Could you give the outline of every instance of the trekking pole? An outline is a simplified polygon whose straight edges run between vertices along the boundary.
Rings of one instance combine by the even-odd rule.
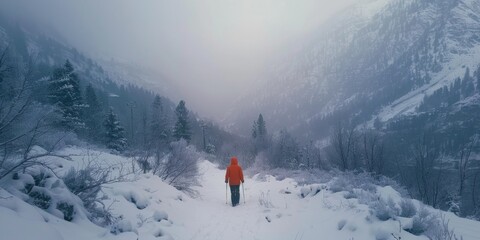
[[[244,205],[245,203],[245,194],[244,187],[244,183],[242,183],[242,189],[243,193]]]
[[[224,184],[226,184],[226,203],[228,206],[228,200],[227,199],[228,199],[227,195],[228,189],[227,183]]]

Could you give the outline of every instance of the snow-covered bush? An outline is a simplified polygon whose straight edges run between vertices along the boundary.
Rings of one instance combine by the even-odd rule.
[[[407,191],[397,183],[393,180],[386,177],[373,177],[370,173],[362,172],[345,172],[333,171],[335,176],[327,185],[329,190],[333,192],[338,192],[345,191],[344,198],[358,198],[360,203],[369,205],[378,200],[377,195],[377,187],[390,186],[392,191],[394,191],[400,195],[406,195]],[[385,206],[384,202],[379,205]]]
[[[122,166],[116,166],[114,170],[118,170],[118,173],[112,174],[113,167],[106,166],[102,166],[88,156],[89,159],[85,161],[84,166],[77,169],[72,167],[63,175],[62,179],[68,189],[74,194],[78,196],[83,203],[84,208],[89,212],[88,216],[91,221],[99,225],[104,226],[109,225],[116,221],[115,217],[109,212],[109,210],[101,201],[100,191],[103,184],[112,183],[122,181],[124,181],[126,173],[123,171]],[[102,160],[96,159],[96,160],[100,161]]]
[[[327,188],[326,185],[322,184],[313,184],[311,185],[302,187],[300,190],[300,197],[304,198],[308,196],[314,196],[320,192],[323,190],[321,189],[325,189]]]
[[[379,183],[377,180],[368,173],[362,172],[358,173],[354,172],[338,172],[337,177],[332,180],[329,184],[329,188],[332,192],[347,191],[351,192],[355,188],[362,189],[369,192],[376,192],[376,185],[382,186],[389,185],[387,184],[384,185]]]
[[[110,232],[113,234],[119,234],[125,232],[135,232],[135,230],[132,226],[131,222],[129,220],[123,219],[119,219],[119,220],[112,224],[110,228]]]
[[[426,232],[428,229],[432,228],[436,225],[438,225],[438,216],[437,216],[433,214],[427,209],[423,206],[422,206],[417,213],[418,214],[413,217],[413,220],[411,228],[405,230],[415,235],[419,235]]]
[[[51,169],[38,165],[30,168],[26,169],[26,173],[20,173],[14,174],[8,185],[11,186],[6,189],[12,194],[28,203],[44,210],[54,215],[67,221],[71,221],[78,217],[83,218],[87,218],[87,212],[83,206],[82,202],[79,198],[69,191],[67,187],[62,180],[52,173]]]
[[[431,240],[457,240],[464,239],[460,236],[458,238],[454,231],[454,229],[449,228],[449,220],[446,219],[444,214],[440,214],[439,218],[436,219],[436,224],[432,225],[425,233],[426,236]]]
[[[154,233],[153,235],[156,239],[165,240],[173,240],[173,238],[167,233],[161,229],[157,229]]]
[[[379,200],[370,203],[369,206],[373,212],[373,213],[378,219],[382,221],[386,221],[390,219],[394,219],[399,215],[400,209],[398,209],[394,201],[390,198],[387,200],[385,200],[381,198],[377,199]]]
[[[67,202],[59,202],[61,203],[57,203],[56,208],[63,213],[64,219],[64,220],[68,221],[72,221],[75,214],[74,206],[71,204]]]
[[[191,194],[195,194],[195,192],[192,188],[193,186],[198,185],[198,178],[199,174],[197,162],[200,157],[200,155],[196,150],[194,146],[190,145],[183,139],[176,142],[170,143],[170,148],[171,152],[164,160],[160,169],[161,169],[157,174],[165,181],[176,188]]]
[[[329,184],[329,189],[334,193],[342,191],[347,191],[351,190],[350,187],[350,186],[345,178],[341,177],[336,177],[338,178],[334,178]]]
[[[413,200],[409,199],[403,199],[400,203],[401,213],[400,211],[400,216],[409,218],[415,216],[415,215],[417,212],[417,210],[414,203],[413,204]]]
[[[34,205],[38,207],[43,209],[47,209],[50,207],[51,203],[51,197],[44,189],[40,187],[34,186],[32,190],[31,190],[29,194],[30,198],[30,202]]]
[[[108,171],[97,169],[91,166],[88,166],[84,169],[78,170],[74,168],[70,168],[70,169],[63,177],[63,181],[70,191],[76,195],[83,201],[84,205],[87,209],[91,209],[95,207],[95,201],[96,203],[98,193],[101,189],[101,185],[107,181],[108,177]]]
[[[113,215],[109,208],[107,208],[103,205],[100,206],[102,207],[97,207],[92,209],[88,209],[89,213],[90,213],[89,218],[92,222],[100,226],[110,226],[114,224],[118,219],[117,217]]]
[[[129,191],[127,192],[123,192],[122,194],[125,198],[128,201],[134,204],[137,208],[138,209],[144,209],[149,205],[149,201],[147,197],[143,195],[142,196],[139,192],[133,191]]]
[[[165,211],[157,210],[156,210],[153,215],[153,219],[158,222],[159,222],[163,220],[168,220],[168,215]]]

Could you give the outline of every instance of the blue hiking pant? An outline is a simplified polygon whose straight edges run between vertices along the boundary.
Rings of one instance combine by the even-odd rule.
[[[232,206],[235,206],[239,204],[240,195],[239,188],[241,186],[237,185],[230,185],[231,194],[231,198]]]

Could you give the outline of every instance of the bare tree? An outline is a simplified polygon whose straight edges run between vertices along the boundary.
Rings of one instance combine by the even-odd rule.
[[[356,142],[357,138],[356,132],[353,126],[346,128],[340,120],[335,126],[332,133],[331,140],[331,145],[333,149],[334,158],[339,165],[342,170],[346,170],[357,167],[357,158],[358,158]]]
[[[439,164],[442,155],[439,147],[434,145],[434,143],[427,137],[427,133],[424,133],[420,141],[413,146],[413,157],[415,161],[415,170],[414,168],[416,184],[420,199],[430,205],[436,207],[439,203],[440,195],[443,185],[442,187],[443,168]]]
[[[465,183],[468,177],[467,173],[469,169],[469,164],[471,160],[470,158],[472,151],[476,145],[478,140],[478,136],[475,135],[471,140],[465,143],[460,151],[458,166],[459,187],[458,192],[458,196],[462,196],[465,187]]]
[[[165,158],[160,168],[159,167],[158,175],[164,180],[171,185],[177,188],[177,189],[185,191],[192,194],[196,192],[192,190],[193,186],[198,184],[198,180],[199,173],[198,169],[197,162],[200,157],[196,151],[193,146],[187,144],[187,142],[183,139],[171,143],[171,151],[170,156]]]
[[[373,173],[382,174],[384,166],[384,145],[379,135],[372,131],[364,130],[362,134],[361,143],[363,154],[364,163],[367,171]]]
[[[0,55],[0,154],[0,179],[23,168],[38,164],[43,164],[39,159],[46,156],[51,156],[56,143],[51,149],[40,152],[32,152],[32,148],[36,145],[39,138],[48,131],[48,124],[45,117],[50,113],[33,114],[33,103],[31,95],[32,89],[32,80],[30,79],[32,75],[32,64],[27,64],[24,69],[16,69],[7,65],[7,61],[8,53],[6,48]]]
[[[478,181],[480,181],[480,168],[474,175],[473,181],[472,184],[472,203],[474,208],[475,214],[480,215],[480,205],[477,201]]]
[[[302,157],[303,159],[303,165],[304,163],[307,169],[318,168],[325,168],[321,154],[321,152],[319,148],[315,146],[314,142],[310,141],[307,145],[304,146],[303,151]]]

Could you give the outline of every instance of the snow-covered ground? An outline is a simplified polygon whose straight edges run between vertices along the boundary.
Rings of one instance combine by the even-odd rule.
[[[335,178],[328,182],[301,186],[291,178],[278,180],[271,176],[255,175],[245,179],[245,200],[242,193],[239,207],[231,207],[229,191],[226,199],[226,186],[224,182],[224,170],[206,160],[200,160],[199,165],[202,176],[200,180],[201,185],[195,188],[198,192],[197,197],[191,197],[166,184],[157,176],[150,174],[140,174],[133,181],[112,183],[102,187],[103,203],[110,208],[119,221],[109,228],[102,228],[93,224],[84,217],[76,217],[70,223],[50,211],[46,211],[28,204],[0,187],[0,232],[3,239],[79,239],[206,239],[356,239],[401,239],[405,240],[428,239],[425,235],[416,236],[402,229],[412,225],[413,217],[396,217],[386,220],[380,220],[372,209],[372,202],[387,203],[395,210],[403,199],[391,186],[375,186],[367,191],[363,189],[341,189],[345,184]],[[456,234],[466,240],[476,240],[480,235],[480,222],[459,218],[451,213],[443,213],[449,224]],[[130,159],[96,151],[88,151],[100,164],[129,163]],[[84,162],[85,158],[79,153],[86,152],[76,148],[64,151],[68,153],[76,153],[72,161],[58,160],[57,165],[63,169]],[[421,203],[413,201],[414,205],[420,210]],[[438,211],[427,208],[432,216]],[[370,203],[364,200],[371,199]]]

